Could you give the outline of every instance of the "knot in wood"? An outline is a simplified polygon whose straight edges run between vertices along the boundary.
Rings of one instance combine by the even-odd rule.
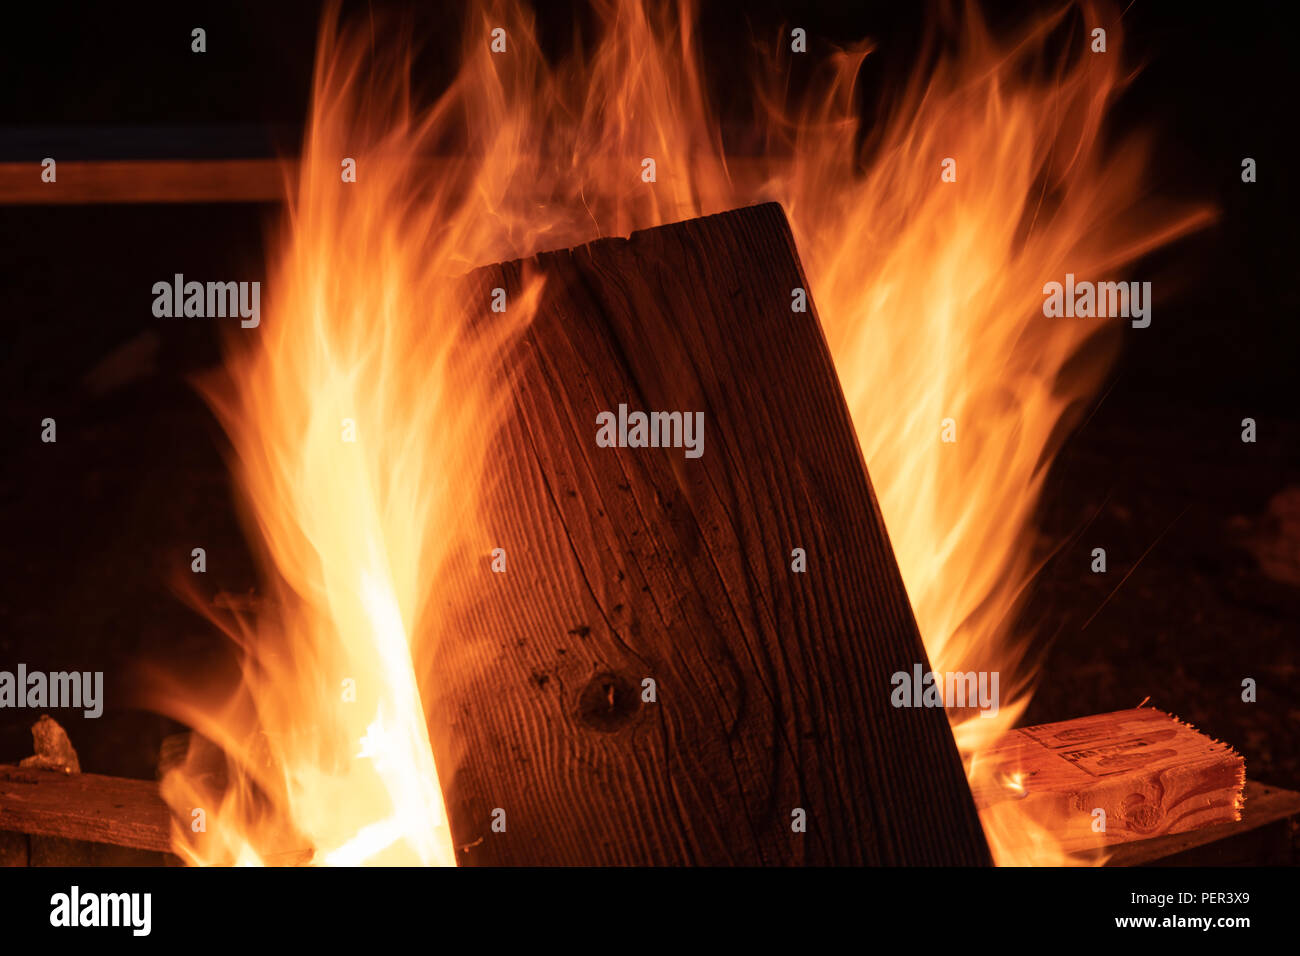
[[[585,725],[601,732],[612,733],[629,722],[639,706],[640,698],[633,683],[621,675],[610,671],[605,671],[595,675],[584,688],[579,698],[578,717]]]

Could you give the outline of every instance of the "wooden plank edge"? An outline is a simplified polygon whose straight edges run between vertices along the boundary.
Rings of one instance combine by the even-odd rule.
[[[1074,860],[1083,864],[1115,866],[1135,866],[1153,863],[1185,851],[1235,837],[1279,821],[1295,818],[1300,821],[1300,793],[1248,780],[1245,785],[1244,804],[1238,820],[1180,832],[1073,853]]]
[[[72,774],[0,765],[0,829],[35,836],[47,836],[169,853],[172,849],[171,828],[171,811],[160,795],[157,782],[88,774]]]

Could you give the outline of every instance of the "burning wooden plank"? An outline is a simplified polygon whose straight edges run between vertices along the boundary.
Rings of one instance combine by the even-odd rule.
[[[891,707],[891,674],[927,660],[781,207],[765,204],[539,256],[528,264],[547,277],[542,302],[521,350],[513,419],[501,440],[499,485],[485,512],[494,518],[508,573],[491,574],[486,556],[478,583],[488,596],[434,671],[443,697],[433,703],[435,754],[449,781],[448,807],[464,863],[595,864],[985,863],[990,859],[943,709]],[[468,294],[486,313],[495,288],[517,299],[525,264],[516,262],[479,271]]]
[[[1228,745],[1212,739],[1174,717],[1149,707],[1018,729],[1003,736],[985,756],[993,773],[983,775],[973,794],[984,818],[1002,832],[1031,834],[1036,826],[1051,833],[1066,851],[1073,852],[1186,831],[1241,819],[1245,774],[1244,759]]]

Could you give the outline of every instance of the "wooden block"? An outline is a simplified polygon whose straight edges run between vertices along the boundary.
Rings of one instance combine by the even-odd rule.
[[[0,830],[16,831],[34,836],[46,836],[165,852],[170,852],[170,813],[154,782],[110,777],[94,774],[69,774],[53,771],[0,766]]]
[[[1151,708],[1141,708],[1019,729],[1006,734],[980,759],[988,761],[993,773],[981,775],[973,793],[985,821],[994,821],[1000,832],[1031,832],[1034,827],[1043,827],[1070,853],[1240,820],[1245,779],[1244,759],[1229,746],[1214,740],[1176,718]],[[1097,808],[1105,812],[1105,833],[1092,830]]]
[[[463,862],[499,864],[983,864],[990,858],[943,710],[893,708],[890,675],[927,660],[815,311],[792,312],[792,289],[808,287],[781,207],[765,204],[536,257],[527,264],[547,276],[541,305],[520,351],[514,413],[496,454],[498,485],[487,509],[508,559],[507,574],[488,574],[486,557],[472,586],[479,603],[433,670],[433,717],[435,749]],[[704,412],[703,455],[689,459],[682,448],[598,448],[597,414],[628,410]],[[477,272],[467,294],[486,305],[497,286],[517,302],[524,263],[514,262]],[[805,549],[807,573],[792,572],[793,548]],[[490,829],[495,808],[506,811],[506,833]],[[797,809],[806,814],[807,832],[792,832]],[[654,680],[656,701],[642,700],[647,680]]]

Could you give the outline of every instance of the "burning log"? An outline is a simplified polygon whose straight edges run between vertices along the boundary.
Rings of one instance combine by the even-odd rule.
[[[994,818],[1005,832],[1030,834],[1032,822],[1050,831],[1069,852],[1188,831],[1241,819],[1245,774],[1244,759],[1228,745],[1212,739],[1174,717],[1147,707],[1014,730],[1003,736],[985,756],[995,769],[992,785],[975,785],[975,799],[987,821]]]
[[[977,864],[990,859],[943,709],[896,709],[890,705],[891,674],[927,660],[784,215],[777,204],[766,204],[539,256],[530,263],[547,278],[541,304],[523,343],[513,418],[499,446],[500,482],[486,512],[496,518],[503,575],[481,568],[487,602],[460,629],[466,640],[434,668],[442,698],[433,703],[435,754],[449,781],[448,806],[462,862],[494,864]],[[523,262],[479,270],[470,293],[487,308],[497,288],[513,300],[523,285]]]

